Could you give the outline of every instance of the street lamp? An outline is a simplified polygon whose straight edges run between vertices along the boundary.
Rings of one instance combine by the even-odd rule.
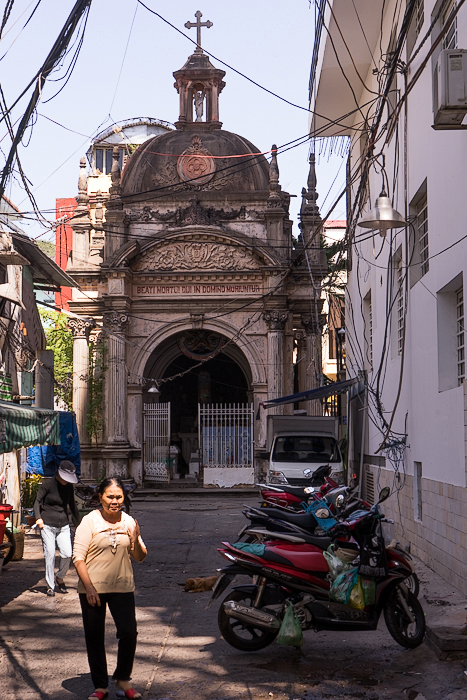
[[[147,391],[147,393],[156,395],[160,393],[156,380],[151,380],[152,382],[152,384]]]
[[[379,230],[380,236],[385,237],[388,229],[407,227],[408,223],[400,213],[392,207],[391,202],[384,189],[383,189],[376,201],[374,208],[369,211],[364,217],[357,222],[357,226],[373,230]]]

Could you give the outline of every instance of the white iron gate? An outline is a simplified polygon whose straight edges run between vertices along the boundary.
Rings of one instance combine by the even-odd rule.
[[[160,403],[156,404],[144,404],[144,475],[145,481],[170,483],[170,437],[171,433],[170,422],[170,403]]]
[[[253,404],[199,404],[199,421],[200,465],[203,471],[204,484],[214,484],[218,486],[230,486],[241,483],[254,483],[253,454]],[[221,472],[226,468],[235,468],[241,472],[226,474]]]

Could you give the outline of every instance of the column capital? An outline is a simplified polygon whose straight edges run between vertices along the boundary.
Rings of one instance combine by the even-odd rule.
[[[324,326],[326,322],[326,314],[318,314],[318,319],[316,319],[316,316],[302,316],[301,318],[304,329],[306,335],[320,335]]]
[[[67,326],[72,333],[74,340],[79,339],[85,339],[88,343],[90,332],[94,326],[94,322],[90,319],[78,318],[68,318]]]
[[[118,333],[122,334],[125,332],[125,328],[129,320],[128,314],[121,312],[113,311],[104,313],[103,318],[103,324],[105,329],[113,333]]]
[[[269,331],[283,331],[284,327],[289,315],[288,311],[272,310],[268,310],[262,313],[263,320],[266,322]]]

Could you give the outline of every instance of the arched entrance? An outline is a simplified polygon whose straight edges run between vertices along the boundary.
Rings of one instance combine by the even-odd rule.
[[[204,473],[204,484],[208,482],[206,468],[214,481],[212,485],[230,485],[222,481],[244,483],[246,462],[251,473],[248,481],[252,480],[253,430],[251,372],[247,359],[240,349],[226,337],[213,331],[189,329],[171,336],[155,348],[146,365],[144,377],[155,380],[159,389],[158,395],[145,390],[143,396],[145,430],[151,430],[161,437],[161,431],[166,430],[171,456],[170,477],[177,479],[202,479]],[[236,471],[228,474],[221,471],[223,462],[226,467],[237,466]]]

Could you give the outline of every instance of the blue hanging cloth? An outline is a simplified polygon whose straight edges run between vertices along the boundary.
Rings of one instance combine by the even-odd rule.
[[[53,476],[57,470],[59,465],[62,460],[68,460],[72,462],[76,469],[76,474],[80,476],[81,470],[81,460],[80,445],[75,415],[73,412],[69,412],[59,411],[59,422],[60,444],[29,447],[27,451],[27,472],[30,474],[39,474],[48,477]]]

